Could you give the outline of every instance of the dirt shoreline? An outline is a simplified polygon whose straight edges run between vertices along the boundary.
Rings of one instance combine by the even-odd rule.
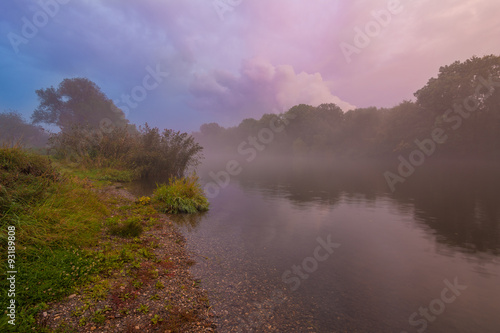
[[[165,214],[157,214],[153,223],[141,221],[146,226],[141,236],[133,239],[121,238],[107,234],[104,226],[95,251],[106,253],[119,253],[118,258],[124,257],[121,267],[107,271],[103,276],[98,276],[92,284],[79,288],[76,293],[61,301],[48,304],[48,308],[40,312],[37,319],[39,325],[55,332],[217,332],[206,291],[201,288],[190,272],[190,268],[194,263],[190,258],[185,247],[185,238]],[[118,184],[95,190],[112,211],[113,216],[127,213],[123,208],[137,203],[137,198]]]

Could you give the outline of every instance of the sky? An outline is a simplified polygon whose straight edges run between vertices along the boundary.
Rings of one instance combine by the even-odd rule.
[[[18,110],[27,120],[39,103],[35,90],[59,85],[64,78],[85,77],[96,83],[106,95],[122,109],[131,122],[185,131],[196,131],[203,123],[216,122],[224,126],[234,126],[246,118],[259,118],[265,113],[281,113],[300,103],[316,106],[322,103],[335,103],[345,111],[359,107],[391,107],[405,100],[413,100],[413,93],[438,74],[439,67],[472,57],[492,54],[500,55],[500,0],[490,0],[200,0],[15,0],[0,3],[0,110]]]

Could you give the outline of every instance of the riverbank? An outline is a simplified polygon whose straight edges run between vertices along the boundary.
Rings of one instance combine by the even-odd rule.
[[[93,284],[81,287],[78,291],[60,302],[49,304],[49,308],[39,314],[38,323],[53,330],[68,328],[82,332],[215,332],[215,328],[211,321],[210,306],[205,291],[199,288],[199,281],[194,280],[189,271],[189,267],[194,264],[185,251],[183,237],[166,215],[149,212],[142,217],[146,220],[145,230],[140,237],[126,239],[102,233],[98,245],[94,250],[105,255],[117,254],[124,261],[122,266],[108,271],[106,277],[96,277]],[[109,205],[112,218],[127,214],[131,206],[141,205],[134,196],[117,184],[101,188],[96,190],[100,198]]]
[[[116,182],[129,180],[130,172],[126,170],[98,169],[89,170],[65,163],[55,163],[46,157],[16,148],[0,148],[0,247],[4,258],[9,252],[9,267],[6,260],[2,268],[0,286],[3,291],[14,288],[12,292],[1,292],[0,301],[1,305],[14,304],[9,312],[4,310],[0,319],[0,331],[37,332],[215,332],[215,327],[211,320],[210,305],[206,294],[188,271],[194,263],[186,253],[183,237],[167,216],[158,212],[147,198],[138,199]],[[8,270],[13,277],[8,283],[5,275]]]

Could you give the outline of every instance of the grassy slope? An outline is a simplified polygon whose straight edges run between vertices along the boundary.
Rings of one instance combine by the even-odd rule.
[[[67,166],[55,168],[48,158],[15,149],[1,149],[0,150],[0,250],[4,259],[7,253],[7,226],[16,226],[16,267],[18,272],[16,282],[16,332],[30,332],[35,325],[35,315],[40,310],[46,308],[46,303],[58,300],[74,292],[76,288],[92,281],[93,277],[114,268],[118,268],[125,262],[115,253],[109,253],[105,256],[93,250],[109,214],[108,206],[113,202],[105,202],[92,190],[93,184],[84,177],[89,176],[102,184],[110,181],[129,180],[131,176],[128,171],[104,170],[75,170]],[[2,269],[0,273],[0,303],[3,309],[9,300],[5,291],[9,289],[6,280],[7,263],[2,259]],[[139,220],[154,213],[139,206],[134,220]],[[3,314],[0,318],[0,331],[12,330],[12,325],[7,324],[7,316]],[[134,212],[134,206],[130,211]]]
[[[59,299],[69,294],[79,285],[87,282],[89,277],[103,268],[95,266],[93,256],[85,249],[92,246],[102,228],[102,221],[108,212],[106,207],[92,190],[89,182],[76,177],[62,175],[51,164],[48,158],[14,149],[0,149],[0,249],[2,257],[6,255],[7,235],[7,226],[16,226],[16,267],[18,272],[16,282],[16,299],[17,303],[16,330],[20,332],[30,330],[35,324],[35,315],[39,309],[44,309],[46,303]],[[1,270],[0,288],[3,292],[8,289],[4,275],[7,270],[5,263]],[[7,317],[3,314],[0,319],[0,332],[13,328],[7,322]],[[7,293],[2,292],[0,299],[2,305],[7,304]]]
[[[0,318],[0,332],[14,331],[21,332],[52,332],[48,328],[38,326],[36,315],[50,307],[46,304],[61,300],[72,294],[77,293],[90,300],[85,306],[91,309],[96,291],[87,285],[97,286],[119,271],[132,280],[137,279],[137,262],[143,261],[144,253],[149,247],[134,247],[133,243],[119,241],[117,237],[134,238],[134,242],[142,232],[154,228],[157,223],[158,212],[150,205],[150,198],[143,198],[134,204],[124,203],[113,196],[106,196],[95,190],[116,181],[131,181],[135,175],[129,170],[101,169],[83,169],[71,164],[50,161],[47,157],[13,148],[0,148],[0,248],[2,259],[7,256],[7,227],[16,226],[16,268],[18,272],[16,279],[16,326],[8,325],[8,318],[4,312]],[[6,278],[7,262],[3,260],[0,274],[0,303],[4,311],[10,299],[5,291],[9,289]],[[208,208],[208,203],[200,198],[199,186],[190,178],[185,193],[193,195]],[[60,332],[74,331],[74,327],[66,329],[62,324]],[[80,326],[90,321],[77,313],[81,317]],[[178,185],[173,192],[177,196],[182,189]],[[163,322],[169,327],[175,327],[178,323]],[[93,316],[94,324],[98,323]]]

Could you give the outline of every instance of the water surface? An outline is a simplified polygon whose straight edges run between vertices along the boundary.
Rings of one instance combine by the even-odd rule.
[[[211,211],[190,221],[183,229],[188,241],[188,247],[199,263],[193,270],[211,296],[221,332],[269,331],[363,332],[500,332],[500,195],[500,176],[498,166],[487,163],[429,162],[391,192],[382,174],[395,165],[308,163],[288,162],[248,166],[211,200]],[[204,183],[212,180],[207,172],[223,170],[215,165],[206,165],[201,174]],[[328,239],[336,245],[329,254],[324,248],[315,250]]]

